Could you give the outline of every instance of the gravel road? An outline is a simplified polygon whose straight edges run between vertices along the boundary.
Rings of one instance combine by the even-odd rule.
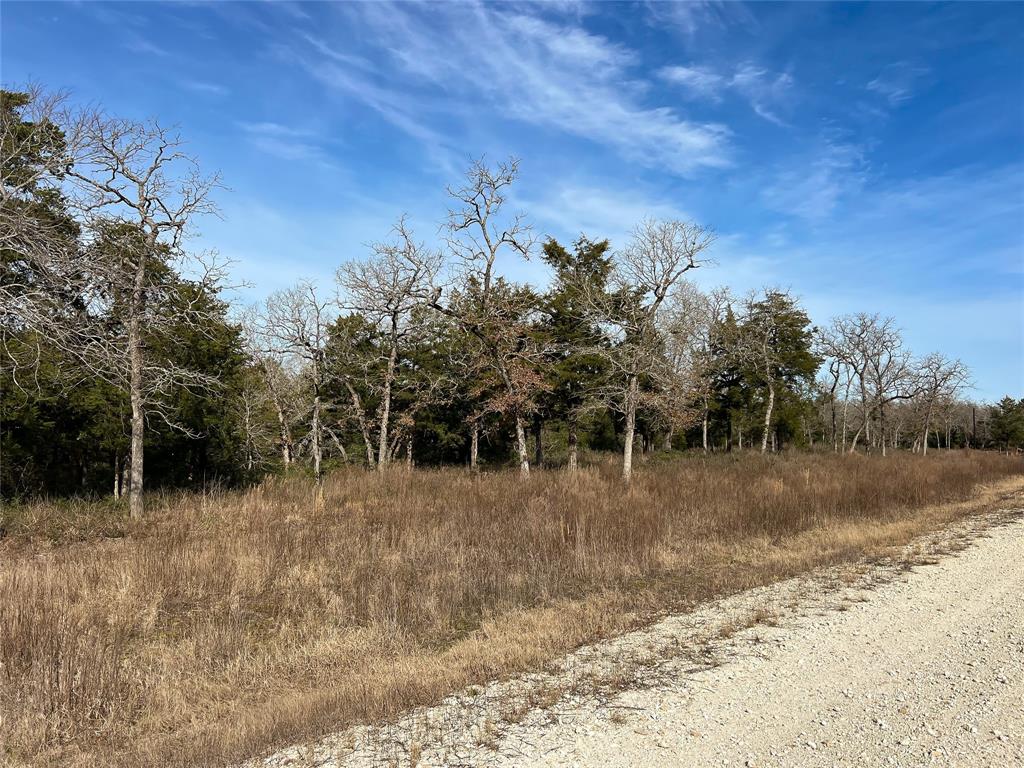
[[[720,766],[1024,766],[1024,510],[1005,510],[975,517],[916,542],[887,564],[861,564],[824,570],[710,603],[688,614],[666,618],[651,627],[582,649],[546,672],[461,694],[383,728],[355,728],[304,748],[293,748],[251,764],[267,766]]]
[[[757,642],[729,663],[690,675],[680,686],[626,692],[611,704],[629,717],[568,719],[539,734],[519,734],[532,745],[518,765],[647,766],[651,765],[840,766],[1024,766],[1024,524],[1020,521],[996,528],[960,554],[917,568],[904,579],[886,585],[844,611],[805,617],[775,629],[756,628]]]

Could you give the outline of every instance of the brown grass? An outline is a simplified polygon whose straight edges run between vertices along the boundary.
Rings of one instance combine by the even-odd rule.
[[[129,525],[99,504],[92,530],[89,507],[79,506],[69,530],[48,507],[8,510],[0,553],[0,762],[117,766],[225,764],[354,723],[386,719],[474,683],[529,670],[583,643],[720,594],[777,580],[814,567],[874,554],[995,501],[995,489],[1021,486],[1022,460],[990,454],[956,453],[922,457],[749,456],[690,459],[648,466],[625,491],[610,465],[570,475],[539,472],[525,485],[510,474],[474,475],[454,470],[376,475],[355,471],[329,477],[322,506],[305,480],[274,481],[247,492],[158,498],[144,524]],[[987,498],[965,505],[980,484],[991,484]]]

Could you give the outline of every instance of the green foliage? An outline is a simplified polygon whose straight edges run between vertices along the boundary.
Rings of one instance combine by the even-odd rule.
[[[5,498],[39,495],[104,494],[113,492],[115,460],[120,465],[128,452],[130,407],[124,393],[79,369],[36,336],[27,335],[8,342],[35,350],[40,362],[25,379],[17,377],[11,367],[0,368],[0,440],[4,449],[0,468],[0,492]],[[234,483],[246,479],[237,415],[231,407],[241,386],[247,360],[241,342],[240,329],[226,320],[227,305],[186,281],[174,280],[166,287],[169,312],[178,304],[204,302],[221,318],[201,329],[182,322],[170,332],[146,341],[157,359],[169,359],[217,379],[220,383],[214,392],[176,389],[161,409],[165,419],[153,414],[147,439],[147,467],[155,486],[196,486],[215,481]]]
[[[547,362],[547,389],[542,398],[539,409],[543,418],[569,422],[575,430],[589,394],[605,372],[606,365],[602,357],[593,351],[603,340],[600,332],[587,317],[584,297],[587,292],[603,292],[611,267],[610,245],[607,240],[593,241],[581,236],[570,252],[552,238],[543,246],[543,259],[554,271],[554,282],[542,301],[544,317],[537,329],[549,350]]]
[[[228,305],[187,281],[178,280],[167,301],[167,308],[172,316],[179,314],[175,308],[186,304],[201,308],[203,314],[217,319],[197,329],[192,323],[172,323],[167,334],[150,345],[152,352],[190,370],[200,372],[218,381],[214,390],[178,388],[169,399],[166,420],[152,419],[147,450],[147,468],[154,480],[154,485],[193,486],[214,483],[238,483],[248,478],[240,448],[243,443],[237,411],[232,407],[246,381],[248,358],[243,347],[240,328],[227,320]]]
[[[997,445],[1005,450],[1013,449],[1020,450],[1024,445],[1024,398],[1017,400],[1007,396],[994,406],[990,418],[990,428],[992,439]]]
[[[178,273],[168,247],[153,244],[136,225],[90,217],[84,236],[59,188],[66,167],[67,140],[58,125],[31,122],[32,94],[0,90],[5,197],[22,229],[5,235],[0,257],[0,286],[15,303],[30,295],[49,294],[48,309],[91,321],[88,339],[125,351],[137,260],[146,257],[142,321],[146,366],[176,371],[145,391],[147,488],[244,483],[290,464],[282,447],[307,448],[315,396],[320,398],[327,463],[358,462],[377,449],[390,365],[393,360],[387,454],[397,462],[411,446],[417,464],[438,465],[468,462],[472,429],[478,429],[480,462],[500,465],[513,457],[512,425],[534,419],[535,434],[546,436],[549,465],[562,464],[577,448],[618,449],[624,419],[607,394],[624,361],[644,403],[635,425],[646,451],[701,446],[705,424],[683,431],[694,412],[706,417],[710,448],[750,446],[760,438],[771,403],[768,429],[781,447],[804,444],[820,419],[814,380],[822,361],[814,352],[811,319],[793,296],[774,289],[732,305],[726,292],[715,293],[714,311],[680,310],[683,329],[692,314],[702,322],[700,340],[699,365],[684,342],[673,349],[674,334],[652,319],[665,293],[652,303],[641,277],[614,280],[611,244],[582,236],[568,248],[548,238],[540,254],[554,275],[546,292],[507,280],[487,269],[471,270],[440,305],[441,288],[429,299],[425,289],[412,292],[400,320],[383,330],[379,317],[352,311],[329,324],[326,347],[300,363],[279,348],[277,359],[247,345],[224,300]],[[129,451],[130,405],[126,396],[127,356],[112,353],[108,370],[86,369],[51,345],[38,329],[3,306],[0,310],[0,336],[6,356],[0,370],[0,497],[110,494]],[[1024,448],[1024,401],[1007,397],[990,411],[991,443],[1006,450]],[[47,280],[47,256],[55,249],[67,256],[75,279]],[[112,268],[100,277],[78,265],[83,255]],[[514,167],[494,182],[476,165],[477,181],[506,186],[514,176]],[[304,373],[323,363],[315,384]],[[11,368],[10,361],[31,361],[29,368]],[[465,242],[461,256],[477,258]]]

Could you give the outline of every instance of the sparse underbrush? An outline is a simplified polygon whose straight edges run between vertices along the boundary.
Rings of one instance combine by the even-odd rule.
[[[276,480],[245,492],[154,497],[147,520],[132,525],[111,505],[28,505],[5,511],[0,563],[0,760],[41,765],[162,765],[223,764],[359,722],[385,719],[473,683],[528,670],[578,645],[720,594],[770,582],[817,566],[871,555],[981,507],[966,503],[982,483],[991,488],[1021,485],[1022,460],[993,454],[960,452],[931,456],[717,456],[657,464],[638,472],[632,488],[624,489],[612,464],[576,473],[538,472],[525,483],[511,474],[474,475],[458,470],[336,473],[327,479],[322,505],[308,480]]]

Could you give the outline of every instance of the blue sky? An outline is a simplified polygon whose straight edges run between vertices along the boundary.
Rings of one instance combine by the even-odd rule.
[[[716,229],[715,265],[697,273],[701,285],[729,285],[739,292],[764,285],[786,286],[801,296],[816,322],[859,309],[894,315],[916,353],[941,350],[970,364],[981,399],[1024,392],[1024,4],[602,3],[474,4],[68,3],[4,3],[2,19],[2,78],[6,86],[35,80],[122,115],[177,123],[206,170],[220,170],[229,189],[218,196],[225,219],[203,221],[200,242],[233,259],[249,300],[308,276],[329,283],[338,263],[364,254],[404,211],[423,239],[432,240],[445,210],[444,190],[473,157],[521,157],[523,175],[510,204],[527,213],[537,232],[570,241],[580,232],[622,243],[634,222],[645,215],[693,218]],[[508,275],[540,284],[547,278],[538,262],[505,264]]]

